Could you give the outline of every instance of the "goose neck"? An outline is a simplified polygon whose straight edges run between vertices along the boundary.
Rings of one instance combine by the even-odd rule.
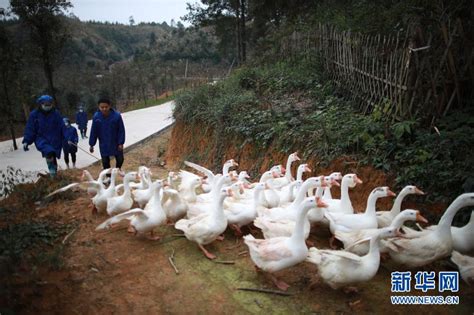
[[[402,190],[398,195],[395,200],[390,211],[390,215],[391,213],[394,217],[395,216],[399,214],[401,210],[401,206],[402,202],[404,199],[408,194],[409,193],[405,192]]]
[[[299,211],[294,228],[293,232],[291,236],[292,241],[300,242],[304,242],[304,228],[305,220],[309,220],[307,218],[307,214],[311,207],[304,207],[299,209]]]

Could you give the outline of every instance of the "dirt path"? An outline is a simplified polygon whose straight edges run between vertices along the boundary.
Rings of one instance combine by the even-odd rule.
[[[307,262],[279,273],[291,286],[289,290],[290,296],[282,296],[236,290],[240,287],[274,289],[269,281],[256,272],[243,244],[239,244],[232,232],[226,232],[224,241],[216,242],[207,248],[217,254],[219,261],[231,261],[233,264],[222,264],[210,261],[204,257],[196,245],[183,238],[174,235],[180,233],[171,226],[162,227],[159,232],[163,237],[159,242],[128,235],[125,224],[105,232],[95,232],[95,227],[107,218],[103,215],[93,216],[89,208],[90,201],[84,193],[76,193],[77,198],[67,202],[61,201],[52,202],[46,208],[39,210],[38,217],[56,215],[62,223],[77,223],[77,228],[66,242],[63,254],[63,267],[56,271],[46,270],[33,272],[27,268],[22,274],[11,275],[18,278],[16,297],[22,305],[17,311],[21,313],[104,314],[116,313],[179,314],[185,313],[212,314],[259,314],[273,313],[280,314],[349,313],[354,311],[376,313],[398,313],[415,312],[447,314],[471,314],[474,309],[474,291],[461,282],[460,306],[417,306],[391,307],[390,302],[390,271],[396,270],[389,264],[384,264],[371,282],[359,286],[359,293],[349,294],[333,290],[323,284],[318,284],[315,267]],[[143,163],[152,167],[154,178],[166,176],[167,170],[159,166],[160,160],[156,153],[165,150],[170,136],[168,132],[138,147],[126,155],[125,169],[132,169]],[[321,230],[309,236],[316,246],[327,247],[328,232]],[[441,270],[450,267],[442,261],[427,269]],[[168,259],[172,253],[180,274],[176,274]],[[94,166],[90,169],[94,175],[99,172],[99,166]],[[80,171],[70,171],[79,177]]]

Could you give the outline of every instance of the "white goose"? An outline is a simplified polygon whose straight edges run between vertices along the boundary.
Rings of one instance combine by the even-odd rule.
[[[290,203],[295,199],[297,191],[299,190],[303,183],[303,181],[301,180],[295,180],[290,183],[290,184],[283,187],[280,194],[280,206],[284,206],[289,204]]]
[[[366,209],[364,213],[349,214],[325,212],[325,217],[330,221],[330,229],[333,234],[338,230],[345,232],[364,229],[373,229],[377,228],[376,211],[376,202],[378,198],[392,196],[396,195],[387,187],[376,187],[370,194],[368,198]]]
[[[316,206],[316,201],[314,197],[309,197],[299,204],[298,216],[296,224],[290,237],[280,237],[268,239],[255,239],[251,234],[244,236],[244,241],[249,248],[250,256],[256,266],[266,272],[273,273],[297,264],[305,260],[308,254],[308,249],[305,243],[303,229],[303,225],[306,220],[307,211],[311,208]],[[290,286],[282,281],[272,276],[272,280],[280,290],[285,290]]]
[[[457,265],[461,275],[462,279],[467,283],[472,286],[474,286],[474,257],[463,255],[456,251],[453,251],[451,255],[451,260]]]
[[[81,178],[81,182],[76,182],[60,188],[50,193],[43,198],[46,199],[55,195],[59,193],[64,192],[77,187],[87,191],[88,195],[92,197],[96,195],[100,191],[104,192],[105,188],[103,181],[108,173],[109,173],[111,169],[104,169],[100,174],[98,180],[94,180],[91,175],[89,171],[84,170]],[[87,181],[84,181],[84,177],[88,179]]]
[[[422,191],[415,186],[411,185],[406,185],[400,192],[396,198],[390,211],[376,211],[378,228],[389,226],[394,218],[400,213],[401,209],[402,202],[405,197],[410,194],[414,194],[425,195]]]
[[[192,173],[182,170],[181,169],[180,173],[181,182],[178,188],[178,191],[180,195],[188,204],[195,203],[197,200],[196,188],[202,187],[203,181],[200,177]]]
[[[295,221],[297,217],[298,209],[299,204],[303,201],[306,196],[306,192],[311,189],[326,185],[323,175],[319,177],[311,177],[305,180],[298,192],[296,198],[292,203],[285,207],[277,207],[269,209],[263,209],[259,211],[258,216],[274,220],[275,219],[289,219]]]
[[[341,241],[344,245],[345,250],[360,255],[365,255],[369,250],[369,244],[365,243],[358,243],[360,240],[372,237],[379,233],[379,229],[375,228],[373,229],[364,229],[347,232],[337,231],[336,232],[334,237]],[[392,222],[390,227],[399,230],[402,225],[407,221],[417,221],[427,223],[428,221],[420,214],[418,210],[406,209],[398,214]],[[388,252],[384,244],[384,241],[381,241],[380,248],[380,252],[383,253]]]
[[[140,182],[138,183],[130,183],[130,188],[139,189],[143,190],[144,189],[148,189],[152,182],[151,177],[151,171],[148,167],[144,166],[139,166],[138,170],[138,174],[140,178]]]
[[[187,161],[183,162],[188,166],[193,168],[198,171],[204,174],[207,178],[207,183],[202,186],[204,192],[206,193],[210,192],[216,179],[216,175],[218,175],[219,174],[215,174],[210,170],[200,165]],[[225,162],[223,166],[222,175],[227,175],[229,174],[229,170],[231,167],[238,166],[238,162],[237,164],[233,159],[230,159]]]
[[[364,183],[358,178],[356,174],[347,174],[342,178],[341,185],[341,199],[327,199],[325,201],[328,205],[327,211],[333,213],[338,213],[353,214],[354,210],[349,196],[349,188],[354,188],[358,184]]]
[[[226,174],[228,175],[223,175],[216,177],[218,179],[214,182],[211,192],[197,195],[197,199],[195,204],[191,205],[188,213],[188,217],[194,216],[199,214],[203,212],[208,208],[208,204],[212,202],[215,197],[216,192],[218,192],[225,186],[230,184],[232,180],[231,174]]]
[[[465,225],[461,227],[451,226],[451,231],[453,243],[453,249],[463,254],[468,254],[474,251],[474,210],[471,214],[469,222]],[[436,225],[432,225],[420,231],[417,231],[407,227],[403,227],[403,231],[405,232],[407,238],[412,238],[419,237],[423,234],[428,233],[433,230],[438,226]]]
[[[309,249],[309,254],[306,260],[318,266],[318,275],[332,288],[335,289],[362,282],[368,281],[374,277],[378,270],[380,262],[379,243],[380,238],[394,237],[398,234],[395,228],[388,227],[380,230],[376,235],[370,239],[370,251],[364,256],[359,256],[355,254],[340,250],[320,250],[314,247]]]
[[[291,236],[292,233],[296,224],[297,212],[296,213],[295,218],[283,218],[273,219],[265,217],[257,217],[254,221],[254,225],[262,230],[265,239],[270,239],[270,238]],[[315,196],[316,200],[316,206],[312,208],[308,211],[320,212],[320,218],[323,219],[323,208],[328,206],[323,202],[321,198]],[[304,238],[308,239],[311,227],[310,222],[307,218],[309,213],[304,220],[303,229]]]
[[[186,202],[182,199],[179,193],[174,189],[162,189],[163,194],[162,201],[161,199],[162,205],[167,217],[171,222],[175,222],[185,216],[188,210],[188,206]]]
[[[130,182],[137,179],[139,173],[135,172],[129,172],[124,176],[123,183],[124,191],[122,195],[109,198],[108,197],[106,210],[109,216],[112,216],[130,210],[133,204],[133,200],[130,187]]]
[[[90,183],[90,187],[87,188],[87,192],[89,196],[93,196],[98,193],[99,189],[101,189],[97,186],[99,185],[104,188],[105,188],[104,184],[104,180],[105,180],[107,174],[110,174],[111,170],[110,168],[101,171],[97,180],[94,180],[89,171],[84,169],[81,178],[82,182],[86,178],[89,183]]]
[[[274,188],[279,190],[285,186],[291,183],[294,179],[291,173],[291,166],[293,162],[301,160],[300,159],[296,152],[289,154],[286,165],[286,173],[283,169],[283,172],[285,172],[285,176],[271,180],[271,183]]]
[[[252,222],[257,216],[257,212],[262,205],[260,205],[259,200],[260,194],[262,194],[266,186],[266,183],[258,183],[253,190],[254,196],[252,204],[242,203],[231,203],[228,207],[224,209],[224,214],[226,215],[229,226],[230,226],[235,230],[237,235],[242,235],[240,228]]]
[[[161,238],[159,236],[155,236],[153,230],[157,227],[164,224],[166,220],[166,215],[161,205],[160,195],[160,191],[162,187],[162,180],[158,180],[153,182],[151,186],[153,191],[153,197],[147,204],[144,209],[135,208],[110,218],[98,226],[95,230],[100,230],[108,228],[115,224],[116,224],[125,219],[130,220],[130,225],[129,232],[144,234],[150,232],[150,239],[157,240]]]
[[[227,220],[223,210],[223,203],[225,198],[231,194],[231,190],[227,188],[221,190],[213,201],[211,210],[203,213],[200,215],[190,219],[182,219],[176,222],[175,228],[183,231],[187,239],[191,241],[196,242],[207,258],[215,260],[216,256],[205,249],[203,245],[207,245],[217,239],[225,230],[227,226]]]
[[[279,192],[275,190],[275,189],[271,182],[274,177],[275,179],[279,178],[279,171],[276,169],[271,170],[264,172],[261,177],[259,183],[267,183],[267,189],[265,189],[264,193],[260,195],[260,202],[264,207],[269,208],[273,208],[278,206],[280,202]]]
[[[116,168],[112,169],[110,184],[108,188],[99,190],[99,192],[92,198],[92,202],[94,206],[92,210],[93,215],[99,211],[102,212],[106,212],[108,199],[116,196],[115,183],[119,170]]]
[[[339,172],[334,172],[329,175],[330,179],[330,181],[332,184],[333,185],[340,186],[338,182],[336,181],[340,181],[343,178],[341,173]],[[324,189],[323,198],[326,199],[333,199],[332,197],[331,190],[331,186],[327,185],[329,186]]]
[[[298,165],[297,172],[296,181],[299,181],[304,182],[303,179],[303,174],[306,172],[310,173],[313,171],[307,166],[309,165],[305,163]],[[293,188],[293,195],[290,201],[288,202],[292,202],[296,197],[299,187],[297,186]],[[285,189],[287,189],[286,185],[282,190],[284,192]],[[281,205],[283,203],[282,201]]]
[[[455,215],[462,207],[474,205],[474,193],[466,193],[457,197],[451,204],[440,219],[439,223],[433,230],[429,230],[418,237],[407,239],[405,238],[401,239],[387,240],[387,244],[391,258],[397,263],[405,265],[409,267],[419,267],[430,263],[436,260],[450,255],[453,248],[453,243],[451,231],[451,227],[452,221]]]

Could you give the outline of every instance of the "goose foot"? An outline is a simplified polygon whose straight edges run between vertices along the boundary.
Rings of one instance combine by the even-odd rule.
[[[133,227],[135,226],[129,225],[128,230],[127,228],[127,232],[132,234],[137,235],[137,230]]]
[[[290,286],[291,285],[289,285],[283,281],[270,274],[270,278],[272,281],[276,286],[279,289],[283,291],[287,291]]]
[[[349,294],[354,293],[358,293],[358,291],[357,287],[347,287],[343,288],[344,293]]]
[[[225,240],[224,239],[224,235],[219,235],[216,239],[216,240],[221,241]]]
[[[241,237],[243,234],[239,226],[235,224],[231,224],[230,226],[234,231],[234,235],[237,237]]]
[[[207,251],[203,246],[204,245],[198,244],[199,247],[203,252],[208,259],[212,260],[217,258],[217,256]]]
[[[309,247],[314,247],[315,246],[314,242],[309,240],[305,240],[306,246]]]
[[[148,238],[148,239],[156,241],[156,240],[160,240],[161,238],[161,236],[156,235],[155,236],[153,231],[150,231],[150,236],[146,238]]]
[[[94,204],[92,207],[92,212],[91,210],[92,214],[93,215],[97,215],[98,214],[98,210]]]

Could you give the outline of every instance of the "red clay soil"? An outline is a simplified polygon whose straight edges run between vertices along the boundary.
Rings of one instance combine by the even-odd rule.
[[[218,256],[218,262],[212,262],[205,258],[195,244],[175,234],[182,234],[171,226],[161,227],[158,232],[163,238],[157,242],[128,234],[124,223],[106,232],[96,232],[95,227],[107,218],[104,214],[91,215],[90,200],[84,192],[72,192],[66,200],[57,197],[43,207],[25,209],[25,214],[7,217],[1,226],[31,220],[48,220],[57,224],[75,224],[68,239],[61,237],[55,245],[44,249],[44,255],[49,255],[50,251],[59,250],[60,268],[52,268],[52,264],[37,264],[28,260],[16,265],[10,274],[0,273],[0,313],[37,314],[207,314],[261,314],[276,313],[280,314],[345,313],[359,312],[378,313],[396,313],[417,312],[441,314],[471,314],[474,309],[474,291],[461,282],[461,291],[457,293],[461,300],[460,306],[404,306],[394,307],[390,305],[390,272],[397,269],[389,264],[383,264],[374,280],[360,285],[358,293],[347,294],[339,290],[333,290],[317,280],[315,265],[306,262],[276,274],[290,284],[289,296],[240,291],[238,287],[275,289],[269,280],[262,275],[256,273],[245,246],[230,231],[226,231],[224,241],[211,244],[207,248]],[[176,165],[181,165],[182,159],[196,156],[195,152],[186,150],[193,148],[201,154],[208,153],[209,131],[200,132],[177,124],[173,131],[151,140],[126,154],[124,169],[133,170],[144,163],[152,168],[154,178],[163,178]],[[373,169],[362,167],[346,159],[340,159],[327,168],[319,170],[316,164],[312,164],[316,174],[326,172],[332,167],[345,173],[351,171],[357,172],[365,182],[350,193],[357,209],[364,209],[367,194],[373,187],[386,184],[388,180],[383,174]],[[225,158],[233,157],[239,152],[240,169],[251,169],[255,163],[245,158],[247,153],[253,150],[245,145],[242,151],[232,148],[226,150]],[[329,233],[321,228],[311,235],[310,240],[318,247],[327,248]],[[285,163],[286,157],[280,153],[265,153],[264,168],[276,163]],[[445,260],[426,268],[430,270],[453,270]],[[166,168],[160,167],[158,152],[168,147]],[[18,195],[1,202],[0,207],[9,207],[20,201]],[[70,170],[67,175],[79,180],[80,170]],[[98,165],[88,168],[95,176],[100,170]],[[179,273],[175,272],[170,262],[171,255]],[[213,163],[208,160],[193,160],[201,164]],[[255,237],[261,237],[260,232],[254,231]],[[383,205],[388,208],[390,201]]]

